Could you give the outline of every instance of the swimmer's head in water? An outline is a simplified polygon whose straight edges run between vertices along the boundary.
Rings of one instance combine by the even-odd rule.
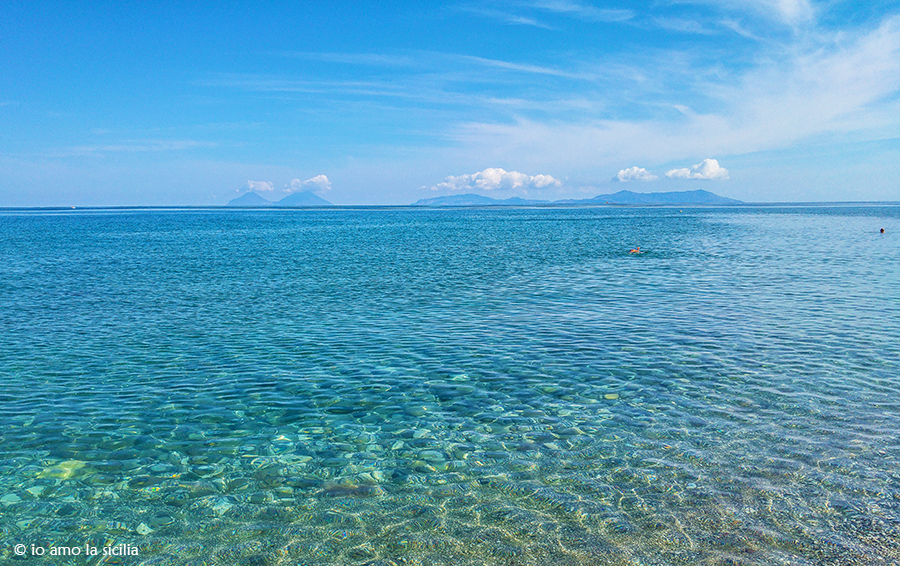
[[[880,233],[883,233],[881,234],[885,233],[885,229],[883,228],[881,228],[880,231]]]

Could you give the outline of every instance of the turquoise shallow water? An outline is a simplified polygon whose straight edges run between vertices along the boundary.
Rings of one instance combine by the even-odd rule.
[[[168,210],[0,211],[0,558],[11,563],[177,565],[667,565],[692,564],[875,565],[900,563],[900,206],[435,210]],[[135,546],[138,557],[18,558],[14,547]]]

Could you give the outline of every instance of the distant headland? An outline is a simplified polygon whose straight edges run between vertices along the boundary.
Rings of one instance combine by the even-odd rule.
[[[271,201],[267,199],[255,192],[248,192],[243,195],[228,202],[226,206],[245,207],[287,207],[296,206],[300,207],[315,206],[334,206],[332,203],[310,192],[302,192],[292,193],[278,201]]]

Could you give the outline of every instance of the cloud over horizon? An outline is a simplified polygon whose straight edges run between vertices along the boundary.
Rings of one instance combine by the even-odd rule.
[[[708,158],[699,163],[694,165],[689,168],[683,168],[673,169],[666,172],[666,176],[673,179],[719,180],[729,180],[729,174],[728,170],[720,166],[717,160]]]
[[[656,180],[659,178],[644,168],[634,166],[629,168],[620,170],[613,179],[613,181],[623,182],[638,181],[642,181],[647,182]]]
[[[260,191],[267,192],[274,191],[274,185],[272,182],[264,181],[258,181],[248,180],[245,185],[241,188],[236,190],[239,192],[256,192]]]
[[[532,176],[516,171],[507,171],[501,168],[488,168],[472,174],[467,174],[456,176],[449,176],[442,182],[430,187],[433,190],[463,191],[468,190],[483,190],[487,191],[520,189],[524,190],[560,186],[562,182],[549,175],[540,174]]]
[[[292,179],[289,185],[285,187],[284,191],[290,193],[301,192],[306,192],[323,193],[331,189],[331,183],[325,174],[321,174],[306,180],[301,180],[297,178]]]

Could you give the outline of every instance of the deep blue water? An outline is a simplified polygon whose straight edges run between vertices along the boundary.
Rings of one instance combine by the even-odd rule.
[[[16,560],[14,546],[135,545],[141,554],[111,564],[654,565],[697,564],[876,565],[900,561],[900,206],[834,206],[819,207],[278,210],[170,210],[0,211],[0,534],[2,559]],[[100,564],[99,558],[26,558],[31,563]]]

